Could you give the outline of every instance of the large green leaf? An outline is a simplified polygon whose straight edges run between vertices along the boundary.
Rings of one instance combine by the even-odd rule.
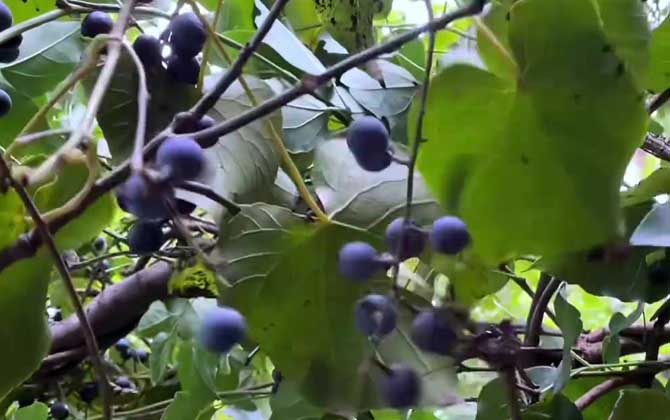
[[[15,88],[32,97],[37,97],[48,92],[64,80],[79,62],[84,48],[82,41],[79,22],[66,22],[54,21],[38,27],[23,34],[24,38],[20,48],[20,54],[17,60],[8,65],[2,67],[2,74]]]
[[[670,86],[670,15],[653,31],[651,41],[651,49],[650,51],[651,57],[648,78],[646,87],[652,90],[660,92]]]
[[[136,67],[130,57],[124,52],[119,62],[110,86],[105,95],[97,115],[97,119],[109,146],[113,162],[118,163],[128,158],[133,148],[137,121],[138,106],[137,101],[138,75]],[[168,125],[177,112],[185,111],[196,101],[198,96],[195,88],[186,84],[176,83],[170,79],[163,69],[153,69],[147,75],[147,80],[150,99],[147,111],[146,138],[150,138]],[[97,79],[97,72],[85,80],[84,86],[89,94]]]
[[[460,214],[470,226],[475,249],[485,260],[493,262],[523,253],[550,254],[586,249],[619,235],[619,185],[628,160],[641,139],[647,123],[642,92],[637,90],[633,78],[617,55],[603,46],[611,45],[592,2],[565,0],[549,3],[530,0],[516,4],[510,13],[510,44],[520,72],[515,85],[473,67],[458,65],[445,69],[432,83],[428,101],[425,130],[428,141],[422,147],[419,166],[429,185],[449,211]]]
[[[563,354],[562,359],[556,371],[556,376],[553,383],[553,388],[555,392],[560,392],[568,382],[572,365],[571,348],[575,345],[583,327],[579,310],[569,303],[563,295],[560,289],[556,296],[554,304],[556,313],[557,322],[563,335]]]
[[[618,398],[617,392],[610,392],[605,394],[582,411],[584,420],[600,420],[608,418],[609,415]],[[608,379],[599,377],[585,377],[581,378],[572,378],[562,392],[562,393],[574,401],[593,388]],[[626,388],[635,387],[631,385]]]
[[[667,418],[670,411],[670,398],[663,392],[656,390],[635,390],[631,389],[622,391],[608,420],[627,420],[631,419],[644,420],[654,420]]]
[[[402,216],[406,202],[407,167],[393,162],[387,169],[380,172],[369,172],[364,170],[357,164],[344,139],[334,139],[323,143],[316,149],[312,178],[316,191],[328,214],[334,219],[381,234],[394,218]],[[428,190],[420,174],[415,173],[414,182],[412,216],[420,224],[428,224],[441,215],[440,208]]]
[[[220,272],[234,287],[230,290],[222,290],[222,296],[245,314],[250,327],[250,335],[285,376],[295,383],[307,401],[325,410],[352,411],[365,408],[382,406],[375,383],[382,373],[369,360],[371,349],[365,338],[354,328],[353,311],[356,300],[372,287],[355,283],[338,275],[337,254],[343,243],[354,240],[366,240],[379,247],[379,240],[360,230],[332,223],[324,225],[309,224],[286,209],[260,204],[243,207],[243,211],[222,226],[218,250],[214,256],[219,263]],[[425,375],[426,389],[432,389],[424,396],[428,405],[442,404],[453,399],[448,362],[419,352],[408,338],[407,328],[412,316],[401,312],[399,330],[382,341],[380,353],[386,363],[403,360]],[[373,284],[388,292],[390,281],[381,274]]]
[[[575,405],[567,398],[561,394],[557,394],[552,397],[532,406],[523,413],[522,420],[581,420],[583,419],[582,415]]]
[[[35,402],[29,406],[20,408],[18,409],[12,418],[12,420],[47,420],[49,413],[49,409],[47,405],[41,402]]]
[[[8,114],[0,119],[0,145],[4,147],[8,146],[21,131],[27,122],[38,112],[39,108],[28,95],[14,88],[3,80],[0,80],[0,88],[6,91],[12,99],[12,107]],[[37,126],[36,131],[47,129],[48,126],[45,118]],[[28,150],[34,151],[36,149],[30,148]]]
[[[273,144],[267,120],[256,121],[219,139],[218,143],[205,151],[207,166],[201,179],[221,195],[237,202],[253,202],[274,184],[280,161],[279,156]],[[225,93],[210,112],[211,116],[218,120],[229,119],[251,108],[252,104],[239,83],[235,82]],[[259,79],[247,77],[246,81],[258,101],[261,102],[273,96],[273,92],[266,83]],[[280,134],[281,118],[280,113],[274,113],[269,119]]]

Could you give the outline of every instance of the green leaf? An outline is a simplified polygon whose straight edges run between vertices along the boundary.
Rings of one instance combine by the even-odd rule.
[[[39,108],[28,95],[16,89],[2,80],[0,80],[0,88],[6,91],[12,100],[12,107],[8,114],[0,119],[0,146],[7,147],[21,131],[27,122],[38,112]],[[36,131],[47,129],[48,125],[45,118],[37,124]],[[41,150],[41,146],[49,142],[46,139],[45,142],[39,143],[38,147],[27,147],[26,150],[31,151]]]
[[[280,161],[278,154],[274,148],[266,120],[258,120],[234,132],[220,138],[217,144],[205,151],[207,162],[205,173],[201,178],[219,194],[236,202],[255,202],[259,194],[264,194],[274,183]],[[222,96],[209,114],[217,120],[229,119],[251,108],[251,104],[239,82],[235,82]],[[266,83],[259,79],[246,77],[247,83],[259,102],[271,98],[273,93]],[[270,120],[276,129],[282,126],[280,113],[274,113]]]
[[[334,139],[323,143],[316,149],[312,177],[316,191],[327,212],[333,219],[377,233],[382,234],[392,219],[401,216],[405,205],[407,174],[407,167],[393,162],[386,170],[372,173],[364,170],[357,164],[348,148],[344,139]],[[415,173],[414,180],[412,217],[421,225],[427,225],[441,215],[441,210],[433,197],[428,191],[420,174]]]
[[[508,53],[511,51],[509,40],[509,14],[512,2],[508,1],[494,2],[491,8],[482,20],[485,25],[495,37],[497,44],[487,37],[481,27],[477,27],[477,47],[479,54],[487,69],[492,73],[504,79],[512,79],[517,76],[516,62],[512,63],[508,59],[506,54],[501,51],[500,46]]]
[[[50,266],[49,261],[39,256],[17,262],[4,269],[0,274],[0,339],[4,344],[0,349],[0,398],[4,397],[13,388],[25,380],[41,363],[43,358],[48,352],[50,341],[49,331],[45,317],[46,307],[46,297]]]
[[[632,389],[620,391],[619,397],[608,420],[625,420],[636,419],[640,420],[666,418],[670,410],[670,398],[661,391],[653,390],[645,390]]]
[[[612,315],[609,324],[609,334],[603,342],[603,363],[618,363],[621,351],[621,344],[618,336],[621,331],[631,326],[639,319],[643,312],[644,308],[644,304],[640,302],[635,310],[627,316],[623,316],[619,311]]]
[[[18,409],[12,418],[12,420],[45,420],[48,418],[49,412],[47,405],[41,402],[35,402],[29,406],[20,408]]]
[[[523,413],[522,418],[524,420],[583,420],[582,414],[570,400],[561,394],[557,394],[548,399],[544,400],[537,404],[533,405]]]
[[[560,392],[568,382],[572,365],[571,348],[575,345],[583,327],[580,312],[564,298],[562,289],[558,291],[555,298],[554,304],[556,315],[558,325],[563,335],[563,357],[557,369],[556,375],[553,385],[554,392]]]
[[[12,12],[15,24],[35,17],[56,8],[56,3],[50,0],[22,0],[18,1],[11,0],[4,2]]]
[[[630,241],[631,245],[638,246],[670,247],[670,203],[664,203],[656,206],[650,210],[648,214],[644,217],[631,236]]]
[[[269,420],[309,420],[320,419],[324,411],[306,401],[300,394],[296,383],[289,380],[283,380],[278,390],[278,393],[271,398],[270,403],[272,411],[272,415]]]
[[[529,0],[515,5],[511,12],[509,29],[512,52],[521,72],[516,85],[474,67],[455,65],[447,68],[431,83],[424,133],[428,141],[422,146],[418,165],[429,186],[449,212],[459,214],[469,225],[476,253],[492,264],[519,254],[549,255],[587,249],[619,235],[619,187],[627,162],[644,134],[647,122],[642,93],[636,88],[633,78],[614,53],[602,49],[611,43],[591,2],[564,0],[549,4],[536,0]],[[564,223],[569,213],[571,223]],[[414,132],[411,123],[408,132]]]
[[[155,336],[151,343],[151,349],[150,368],[151,380],[154,385],[158,383],[162,380],[171,358],[173,350],[177,342],[177,336],[173,329],[172,333],[161,332]]]
[[[476,420],[498,420],[507,419],[509,416],[509,410],[508,406],[507,393],[504,387],[505,386],[500,378],[495,378],[484,386],[479,394],[477,405],[477,411]]]
[[[1,66],[2,75],[17,89],[31,97],[38,97],[50,91],[65,79],[80,61],[84,47],[80,33],[80,23],[54,21],[25,32],[18,59],[8,65]]]
[[[163,414],[160,420],[173,420],[196,419],[200,412],[208,408],[210,404],[202,404],[202,400],[199,396],[187,391],[180,391],[175,394],[174,399]]]
[[[112,156],[112,161],[117,164],[128,158],[133,148],[137,121],[138,104],[137,103],[138,75],[136,65],[124,50],[109,88],[104,97],[97,115],[97,120],[102,130]],[[195,88],[186,84],[176,83],[161,68],[150,71],[147,75],[147,87],[151,98],[147,110],[146,139],[150,139],[169,124],[176,113],[187,110],[199,98]],[[99,73],[95,72],[83,81],[88,94],[90,94]]]
[[[670,60],[668,60],[668,54],[670,54],[670,15],[653,31],[651,39],[649,73],[646,87],[651,90],[659,92],[670,86]]]
[[[90,206],[80,215],[76,219],[59,230],[55,237],[57,243],[60,249],[75,249],[97,236],[113,219],[117,206],[112,193],[107,193]],[[65,204],[78,193],[85,185],[88,175],[88,169],[83,160],[83,155],[73,156],[71,162],[62,169],[53,182],[39,188],[35,194],[35,202],[39,210],[43,212],[56,209]]]
[[[216,32],[225,32],[233,30],[253,30],[255,29],[253,21],[254,9],[254,3],[248,0],[230,0],[223,3]],[[216,5],[216,0],[213,0],[212,10]]]
[[[604,395],[586,408],[582,412],[584,420],[598,420],[607,419],[618,398],[617,392],[609,392]],[[586,392],[609,378],[589,377],[571,379],[562,392],[564,395],[575,401]],[[623,389],[634,387],[633,384]]]

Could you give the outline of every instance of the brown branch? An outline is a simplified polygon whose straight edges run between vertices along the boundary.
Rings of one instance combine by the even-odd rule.
[[[647,111],[650,115],[657,110],[667,102],[670,98],[670,89],[667,89],[662,92],[653,98],[647,107]]]
[[[532,304],[527,325],[526,335],[524,339],[524,346],[537,346],[539,342],[540,333],[544,316],[550,301],[552,297],[560,285],[561,281],[555,278],[550,278],[543,274]]]
[[[636,379],[634,375],[630,375],[626,376],[622,376],[611,378],[593,387],[574,402],[578,410],[582,411],[608,393],[616,389],[635,382]]]
[[[201,183],[190,181],[184,181],[178,185],[178,187],[187,191],[194,192],[212,200],[221,205],[229,211],[231,215],[235,215],[241,211],[241,209],[238,205],[222,196],[207,185]]]

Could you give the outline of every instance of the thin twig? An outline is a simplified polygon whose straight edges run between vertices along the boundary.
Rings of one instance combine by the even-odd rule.
[[[137,70],[138,76],[137,109],[137,124],[135,133],[134,146],[133,152],[131,158],[131,167],[133,171],[141,171],[143,164],[143,148],[146,134],[147,116],[147,111],[149,100],[149,95],[146,76],[143,65],[139,57],[132,47],[125,40],[122,45],[131,57]]]
[[[25,135],[18,137],[14,140],[14,143],[24,146],[31,144],[48,137],[55,136],[60,136],[69,135],[71,132],[71,130],[67,128],[61,128],[57,129],[50,129],[30,134]]]
[[[514,368],[510,368],[505,370],[500,373],[505,384],[505,387],[507,394],[508,403],[510,415],[511,420],[521,420],[521,409],[519,401],[518,385],[516,381]]]
[[[650,115],[657,110],[667,102],[670,98],[670,88],[665,90],[653,98],[647,107],[647,111]]]
[[[524,346],[538,346],[543,317],[552,297],[562,282],[555,278],[550,278],[546,280],[546,286],[541,291],[536,293],[534,301],[527,325],[527,331],[524,340]]]
[[[235,203],[227,199],[219,194],[207,185],[192,181],[184,181],[177,186],[179,188],[199,194],[216,202],[226,208],[230,213],[232,215],[238,214],[242,209]]]
[[[4,158],[0,155],[0,172],[10,183],[19,196],[32,219],[55,263],[57,269],[62,279],[67,292],[76,312],[90,357],[97,376],[99,385],[103,399],[103,412],[105,419],[112,419],[111,394],[107,377],[100,353],[96,338],[78,296],[66,264],[59,252],[54,239],[34,202],[24,187],[11,176],[10,170]]]
[[[582,411],[598,400],[600,398],[612,391],[623,386],[633,383],[636,380],[634,375],[627,376],[615,377],[607,380],[593,387],[574,402],[578,410]]]

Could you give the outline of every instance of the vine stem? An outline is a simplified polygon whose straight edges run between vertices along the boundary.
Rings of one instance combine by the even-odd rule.
[[[298,168],[287,150],[275,125],[269,118],[264,121],[276,150],[280,155],[284,168],[295,185],[300,195],[318,220],[322,222],[329,222],[329,217],[323,212],[307,187]],[[243,65],[250,59],[262,40],[268,32],[284,6],[289,0],[278,0],[273,6],[269,14],[260,26],[256,35],[261,32],[261,36],[255,36],[248,46],[244,48],[237,61],[236,61],[223,79],[236,70],[238,80],[253,106],[258,106],[258,101],[242,74]],[[233,60],[227,52],[213,29],[200,13],[192,0],[188,0],[194,11],[207,29],[214,45],[229,63]],[[242,58],[242,53],[249,50],[241,65],[237,65]],[[223,94],[230,84],[221,83],[224,87],[219,96]],[[239,70],[234,69],[238,66]]]
[[[538,346],[539,340],[540,332],[545,311],[546,311],[552,297],[561,284],[561,281],[553,277],[551,278],[544,278],[545,281],[540,283],[534,297],[531,311],[529,317],[527,324],[526,335],[524,339],[524,346]]]
[[[575,401],[575,405],[578,410],[582,411],[608,393],[616,389],[632,383],[636,380],[633,374],[628,376],[624,376],[611,378],[597,385],[589,390]]]
[[[510,415],[511,420],[522,420],[521,409],[519,401],[519,396],[518,387],[515,376],[515,371],[513,367],[503,370],[500,374],[505,384],[507,395],[509,409]]]
[[[24,187],[11,176],[10,169],[4,157],[0,155],[0,171],[3,177],[9,181],[12,187],[16,191],[33,221],[54,261],[76,313],[92,363],[97,375],[103,401],[103,415],[105,419],[112,419],[112,396],[104,366],[100,353],[95,334],[89,322],[75,288],[67,266],[59,252],[53,236],[32,199]]]
[[[124,40],[121,44],[125,49],[132,59],[136,68],[138,75],[137,112],[137,123],[134,142],[134,147],[131,159],[131,167],[133,171],[140,171],[143,166],[143,148],[146,134],[147,116],[147,111],[149,99],[149,95],[146,76],[143,65],[139,57],[132,47]]]

